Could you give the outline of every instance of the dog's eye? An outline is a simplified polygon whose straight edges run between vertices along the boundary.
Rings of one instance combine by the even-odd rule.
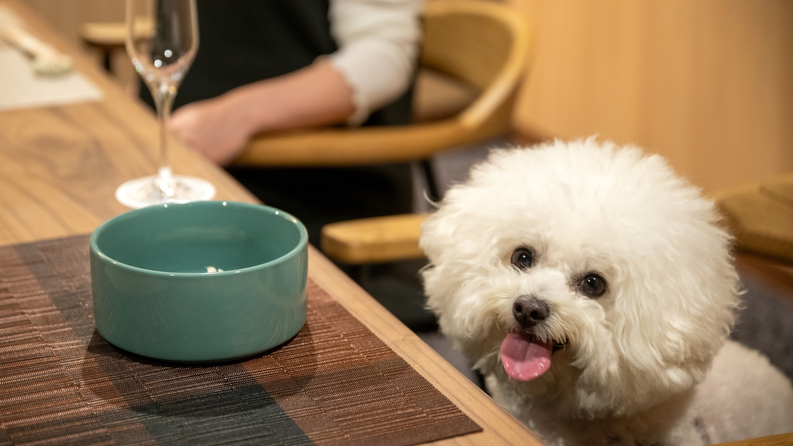
[[[529,249],[525,248],[517,248],[513,253],[511,257],[511,264],[520,270],[524,270],[530,268],[533,262],[533,257],[532,253]]]
[[[579,285],[580,292],[589,297],[594,298],[602,296],[606,290],[606,281],[600,276],[596,274],[587,274],[582,280]]]

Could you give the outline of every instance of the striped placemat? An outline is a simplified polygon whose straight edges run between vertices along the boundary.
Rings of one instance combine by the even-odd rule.
[[[411,445],[482,430],[316,284],[309,282],[308,321],[299,334],[285,345],[247,361],[211,366],[188,366],[154,362],[129,354],[108,344],[94,328],[87,235],[0,247],[0,444],[222,444],[316,444]]]

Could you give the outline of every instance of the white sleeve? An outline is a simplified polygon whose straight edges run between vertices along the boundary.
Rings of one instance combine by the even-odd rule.
[[[331,34],[340,49],[329,56],[331,62],[345,77],[353,91],[356,111],[347,123],[359,126],[371,112],[393,101],[405,92],[411,83],[416,63],[421,35],[420,15],[424,0],[331,0],[329,12]]]

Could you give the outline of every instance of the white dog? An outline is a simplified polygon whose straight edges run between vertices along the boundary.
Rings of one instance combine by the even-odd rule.
[[[529,149],[494,150],[487,161],[474,167],[468,182],[453,187],[424,225],[420,244],[431,263],[423,272],[429,307],[438,315],[440,328],[483,374],[491,396],[550,444],[581,445],[699,445],[793,431],[793,390],[789,381],[760,354],[727,340],[740,304],[738,278],[731,259],[731,238],[719,225],[713,202],[702,198],[697,190],[678,177],[660,156],[646,156],[636,148],[619,148],[589,140],[570,143],[557,142]]]

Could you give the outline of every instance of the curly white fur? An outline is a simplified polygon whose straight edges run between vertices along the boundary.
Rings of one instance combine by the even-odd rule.
[[[793,390],[788,380],[756,353],[726,341],[741,302],[738,278],[732,262],[730,236],[720,228],[713,204],[677,175],[660,156],[645,156],[638,148],[620,148],[591,139],[569,143],[557,142],[526,149],[493,150],[487,161],[474,167],[467,182],[453,187],[424,225],[420,244],[431,263],[423,272],[429,307],[438,315],[441,329],[483,374],[493,397],[552,444],[702,444],[793,431]],[[511,379],[505,372],[499,356],[499,345],[509,333],[523,330],[513,315],[513,304],[518,296],[532,296],[548,304],[549,316],[531,330],[532,336],[565,345],[553,354],[550,369],[538,378],[524,382]],[[607,291],[597,299],[583,295],[577,285],[583,276],[594,272],[606,279]],[[531,267],[520,270],[510,263],[512,252],[522,246],[535,254]]]

